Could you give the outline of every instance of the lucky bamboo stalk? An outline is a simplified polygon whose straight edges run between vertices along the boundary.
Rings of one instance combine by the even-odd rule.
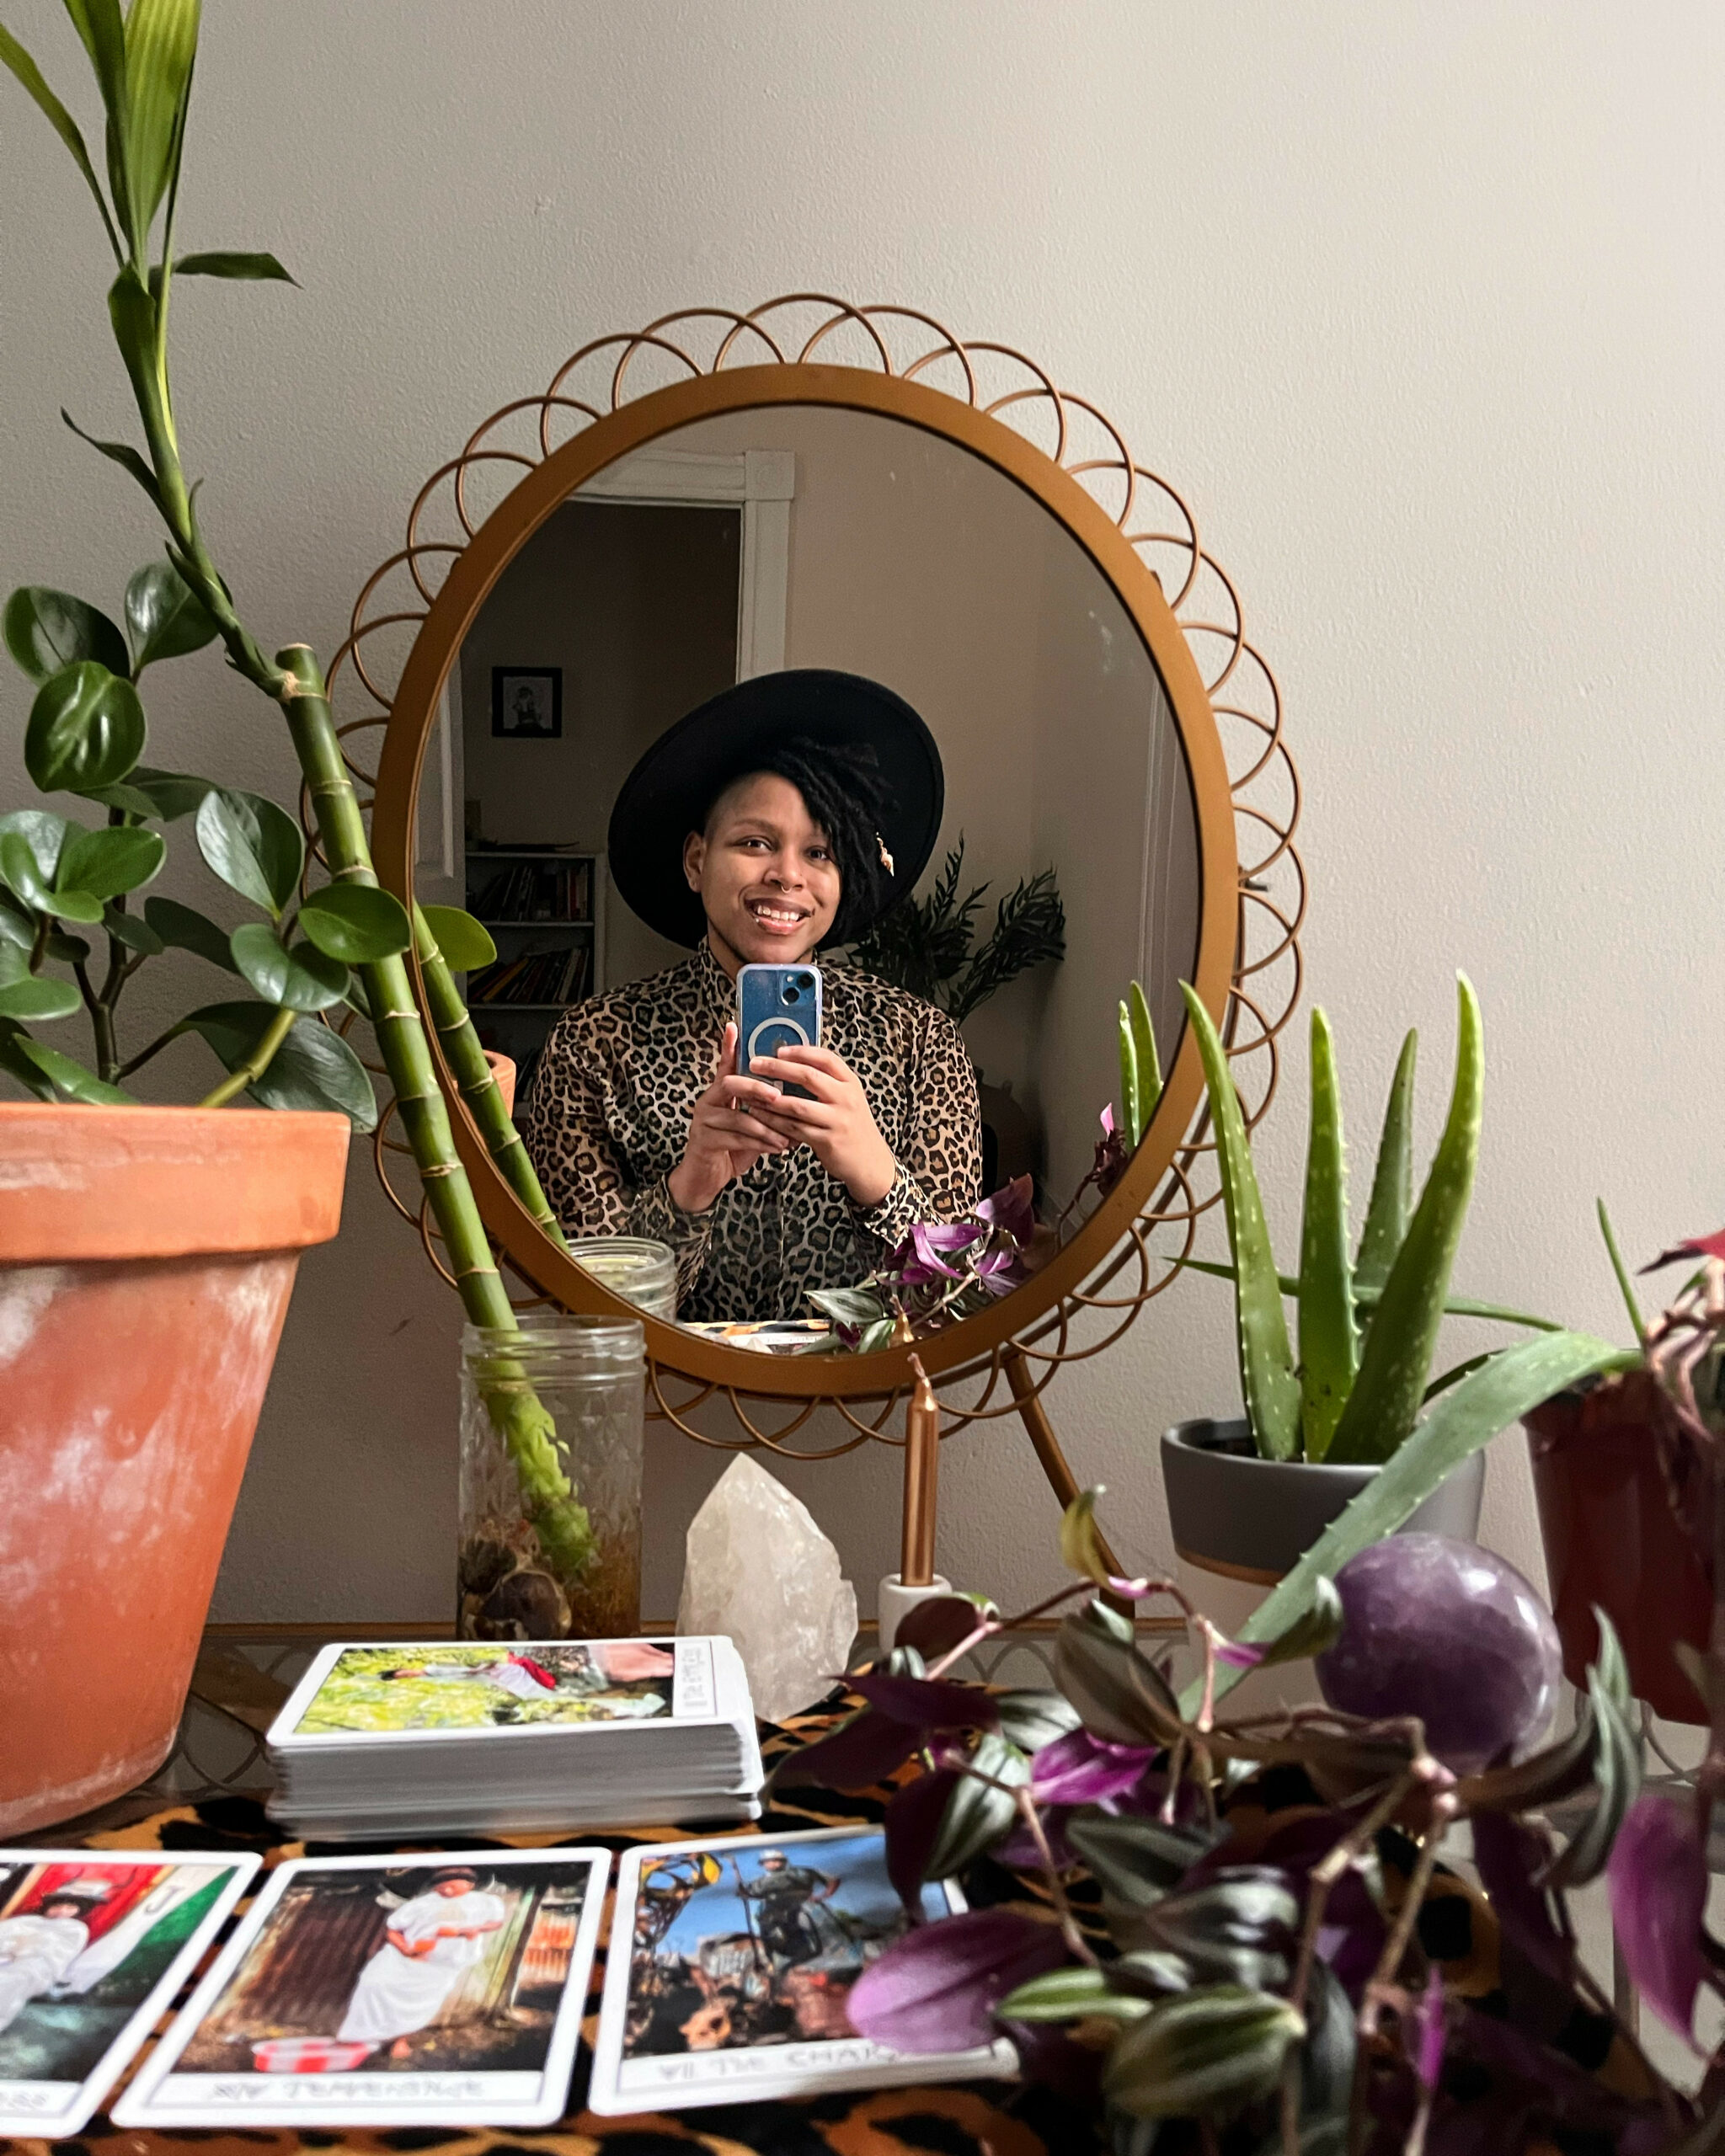
[[[367,835],[331,718],[321,670],[307,645],[289,645],[271,661],[241,619],[197,524],[194,491],[184,478],[169,388],[167,323],[174,271],[253,280],[287,276],[273,256],[223,253],[175,260],[173,244],[185,129],[200,16],[200,0],[135,0],[123,19],[118,0],[68,0],[67,9],[91,62],[107,115],[111,215],[78,128],[30,56],[11,35],[0,29],[0,56],[71,152],[96,200],[119,271],[107,296],[110,323],[143,426],[148,456],[123,443],[93,444],[138,481],[166,525],[170,560],[215,622],[233,668],[282,709],[307,785],[323,855],[335,882],[376,885]],[[519,1331],[458,1153],[402,955],[366,958],[359,968],[403,1124],[470,1321],[503,1333]],[[561,1467],[554,1424],[519,1366],[489,1358],[483,1390],[489,1411],[518,1473],[525,1508],[550,1559],[568,1577],[592,1554],[590,1524]],[[541,1224],[556,1229],[470,1029],[450,1008],[460,1001],[433,940],[418,922],[430,947],[425,974],[458,1076],[494,1155]],[[159,261],[150,263],[151,228],[165,203]]]

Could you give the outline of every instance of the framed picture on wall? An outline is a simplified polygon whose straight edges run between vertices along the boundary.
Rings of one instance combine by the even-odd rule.
[[[498,666],[492,669],[492,734],[494,738],[521,739],[560,739],[563,729],[562,703],[563,670],[558,667],[529,669]]]

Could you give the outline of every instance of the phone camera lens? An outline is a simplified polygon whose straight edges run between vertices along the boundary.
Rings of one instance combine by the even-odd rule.
[[[782,1001],[786,1005],[794,1004],[800,1001],[800,992],[795,983],[788,983],[783,990]]]
[[[807,974],[798,977],[796,985],[804,991],[812,991],[814,985],[814,977]]]

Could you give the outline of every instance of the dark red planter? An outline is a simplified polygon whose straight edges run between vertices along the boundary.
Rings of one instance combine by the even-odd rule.
[[[1592,1606],[1603,1608],[1621,1637],[1636,1693],[1663,1718],[1688,1723],[1706,1722],[1702,1702],[1671,1652],[1676,1640],[1705,1647],[1712,1617],[1712,1593],[1696,1551],[1674,1515],[1661,1469],[1656,1430],[1664,1401],[1650,1374],[1639,1369],[1551,1399],[1525,1420],[1556,1620],[1563,1648],[1565,1675],[1579,1685],[1598,1647]]]

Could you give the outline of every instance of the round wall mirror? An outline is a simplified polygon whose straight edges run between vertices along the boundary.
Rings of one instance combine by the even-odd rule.
[[[738,683],[861,682],[914,713],[932,739],[943,787],[914,869],[893,869],[887,910],[813,953],[828,1014],[822,1038],[856,1070],[927,1227],[970,1219],[983,1199],[1014,1224],[1017,1259],[959,1291],[914,1345],[936,1381],[985,1371],[980,1412],[1002,1368],[1023,1395],[1027,1349],[1051,1368],[1084,1305],[1129,1314],[1167,1275],[1146,1260],[1145,1224],[1189,1221],[1207,1201],[1189,1172],[1203,1087],[1180,992],[1187,982],[1274,1074],[1275,1012],[1243,986],[1247,973],[1280,964],[1296,990],[1299,906],[1264,899],[1266,865],[1287,864],[1296,796],[1270,688],[1268,716],[1212,694],[1258,664],[1224,605],[1220,625],[1178,619],[1152,560],[1165,548],[1178,604],[1214,571],[1162,488],[1163,531],[1133,518],[1152,489],[1103,422],[1039,379],[980,408],[974,356],[953,344],[895,372],[872,320],[846,308],[792,356],[743,365],[739,317],[707,369],[659,328],[601,350],[609,397],[576,393],[581,354],[545,396],[505,408],[420,497],[404,553],[384,566],[356,609],[352,654],[388,722],[373,814],[379,873],[403,895],[463,905],[487,923],[498,958],[467,982],[479,1038],[517,1067],[517,1121],[567,1236],[640,1231],[634,1198],[671,1171],[737,994],[729,944],[670,939],[633,863],[611,855],[618,795],[669,732],[712,702],[731,725]],[[857,1203],[828,1217],[807,1148],[754,1162],[681,1274],[679,1323],[649,1321],[654,1368],[737,1396],[888,1401],[905,1385],[911,1347],[888,1320],[907,1262],[926,1262],[919,1312],[945,1294],[940,1234],[908,1254]],[[575,1309],[615,1309],[610,1291],[533,1224],[490,1160],[445,1071],[459,1140],[493,1236],[526,1284]],[[1105,1137],[1124,1117],[1119,1014],[1135,981],[1158,1048],[1162,1088],[1135,1152]],[[832,328],[866,333],[861,365],[830,364]],[[382,688],[382,642],[412,631],[394,687]],[[1236,819],[1271,835],[1242,870]],[[1240,798],[1268,771],[1284,798],[1268,809]],[[1254,901],[1272,916],[1268,951],[1248,933]],[[1077,425],[1098,432],[1103,454],[1078,455]],[[457,530],[434,536],[436,505],[453,506]],[[1207,679],[1198,654],[1207,636],[1223,648]],[[958,356],[956,393],[932,377]]]

